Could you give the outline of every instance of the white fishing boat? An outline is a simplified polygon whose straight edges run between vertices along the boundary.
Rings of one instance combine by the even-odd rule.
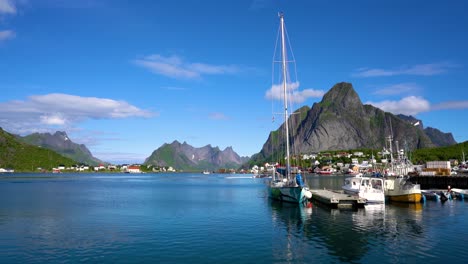
[[[288,62],[287,58],[286,37],[284,20],[284,16],[281,12],[279,15],[280,20],[281,44],[281,63],[282,81],[281,83],[283,96],[284,114],[283,112],[284,120],[284,125],[283,123],[284,130],[285,150],[286,156],[285,158],[286,166],[282,173],[277,172],[273,173],[271,181],[269,185],[269,194],[270,198],[284,202],[288,202],[292,203],[301,204],[307,203],[312,196],[312,194],[306,186],[305,187],[300,176],[300,170],[296,177],[296,181],[292,175],[290,159],[289,112],[288,114],[289,101],[288,97],[292,91],[291,84],[289,77],[287,64]]]
[[[357,176],[345,178],[344,184],[341,189],[347,194],[356,195],[367,200],[367,203],[385,203],[385,197],[383,188],[384,182],[382,178],[370,177],[363,176],[362,174],[358,174]]]

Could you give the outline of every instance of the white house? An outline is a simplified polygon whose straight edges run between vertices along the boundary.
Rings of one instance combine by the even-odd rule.
[[[141,173],[140,166],[134,165],[129,166],[127,167],[127,171],[130,173]]]

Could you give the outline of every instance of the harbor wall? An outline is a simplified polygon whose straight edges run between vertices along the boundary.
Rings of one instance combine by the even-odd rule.
[[[468,189],[468,175],[464,176],[414,176],[410,177],[410,181],[417,184],[421,184],[421,189],[447,189],[448,185],[452,188]]]

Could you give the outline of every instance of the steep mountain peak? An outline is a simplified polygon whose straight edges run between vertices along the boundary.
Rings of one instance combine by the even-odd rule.
[[[178,140],[174,140],[173,142],[168,145],[182,145]],[[184,143],[185,145],[185,142]]]
[[[69,138],[66,132],[62,131],[56,131],[54,135],[52,136],[57,137],[63,139],[64,141],[68,141],[69,139]]]
[[[353,108],[362,107],[362,103],[358,95],[354,89],[351,83],[343,82],[334,85],[323,97],[321,104],[325,106],[330,106],[334,108],[341,108],[346,109]]]
[[[297,126],[291,126],[290,133],[290,142],[293,142],[296,153],[308,153],[320,151],[339,150],[346,150],[364,148],[380,149],[385,147],[385,139],[391,130],[394,141],[406,142],[410,150],[439,146],[447,146],[456,143],[450,133],[444,133],[436,129],[429,128],[423,129],[422,121],[412,116],[397,116],[370,105],[363,105],[359,97],[351,84],[342,82],[335,85],[325,94],[321,102],[313,105],[311,109],[304,115],[294,115],[304,117],[296,122]],[[251,161],[259,164],[276,159],[277,154],[285,151],[281,149],[285,144],[284,137],[277,136],[282,132],[283,123],[276,131],[271,132],[260,153],[253,156]]]
[[[229,146],[227,147],[222,151],[233,151],[233,150],[232,146]]]

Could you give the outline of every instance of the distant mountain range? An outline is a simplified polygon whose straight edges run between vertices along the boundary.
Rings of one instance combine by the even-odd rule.
[[[18,139],[22,141],[31,145],[38,146],[45,148],[50,149],[64,156],[74,160],[79,163],[95,166],[104,162],[94,157],[87,147],[83,144],[78,144],[73,142],[68,136],[65,132],[58,131],[54,134],[46,133],[35,133],[22,137],[18,135]]]
[[[293,144],[294,153],[309,153],[332,150],[347,150],[363,148],[376,149],[382,149],[386,143],[385,138],[392,134],[394,141],[399,141],[400,147],[412,150],[433,147],[449,146],[457,144],[451,133],[444,133],[437,129],[429,127],[424,128],[422,121],[410,116],[392,114],[370,105],[364,105],[351,84],[342,82],[335,85],[323,97],[320,103],[314,103],[312,107],[304,106],[296,110],[290,119],[290,140]],[[158,166],[171,166],[177,170],[194,171],[226,169],[236,169],[248,162],[252,164],[261,164],[265,162],[278,161],[278,157],[284,156],[284,123],[277,130],[270,133],[260,152],[250,157],[240,157],[230,146],[223,150],[209,145],[200,148],[196,148],[184,142],[175,141],[169,144],[165,144],[158,148],[145,160],[144,164]],[[0,129],[0,166],[17,166],[21,163],[27,168],[39,165],[44,166],[58,163],[69,164],[84,163],[92,166],[104,162],[94,157],[85,145],[74,143],[65,132],[47,133],[36,133],[23,137],[10,134]],[[36,164],[31,160],[41,160]],[[38,157],[41,153],[47,157]],[[70,159],[65,159],[58,153]]]
[[[164,166],[171,166],[175,169],[179,170],[190,171],[217,170],[221,168],[230,169],[237,169],[250,158],[247,157],[240,157],[237,153],[233,151],[232,147],[228,147],[221,151],[218,147],[212,147],[210,144],[200,148],[196,148],[186,143],[187,142],[182,143],[175,141],[170,144],[165,144],[153,152],[144,162],[145,165]]]
[[[444,133],[434,128],[423,128],[422,121],[410,116],[396,115],[384,111],[371,105],[364,105],[350,83],[341,82],[335,85],[323,96],[321,102],[313,104],[312,109],[306,106],[296,110],[290,119],[290,140],[296,153],[308,153],[331,150],[345,150],[362,148],[381,149],[385,146],[387,136],[393,135],[394,141],[399,141],[401,148],[405,147],[411,150],[432,147],[452,145],[456,143],[451,133]],[[284,122],[278,130],[271,132],[261,151],[252,157],[251,163],[260,164],[264,162],[275,160],[273,155],[284,155],[284,146],[285,142],[283,134],[284,128]]]

